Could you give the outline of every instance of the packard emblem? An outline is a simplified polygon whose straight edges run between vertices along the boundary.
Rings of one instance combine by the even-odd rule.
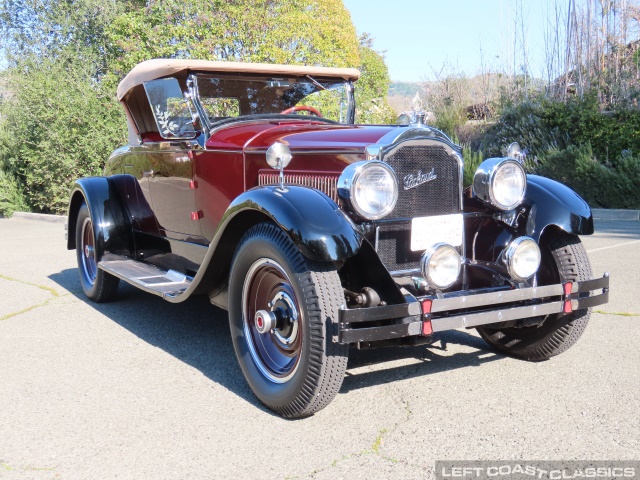
[[[437,175],[435,172],[435,168],[432,168],[430,172],[423,173],[420,169],[416,174],[412,174],[406,175],[403,179],[403,186],[404,190],[408,190],[419,186],[423,184],[436,179]]]

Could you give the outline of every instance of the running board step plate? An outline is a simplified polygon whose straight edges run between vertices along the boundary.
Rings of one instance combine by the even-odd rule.
[[[180,295],[188,288],[192,279],[181,273],[171,270],[165,270],[146,263],[122,256],[111,254],[107,254],[98,264],[99,268],[129,283],[150,293],[163,297],[175,297]]]

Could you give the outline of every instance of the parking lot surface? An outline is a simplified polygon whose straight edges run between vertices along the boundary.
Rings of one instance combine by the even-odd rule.
[[[84,299],[79,285],[74,252],[65,250],[64,225],[17,219],[0,220],[0,479],[226,479],[235,478],[278,479],[431,478],[436,459],[638,459],[640,450],[640,310],[637,288],[640,283],[640,221],[598,221],[595,236],[583,237],[595,275],[611,272],[610,303],[597,308],[580,342],[565,353],[546,362],[530,363],[493,353],[473,330],[446,332],[431,346],[351,351],[347,375],[339,394],[327,408],[308,419],[289,421],[273,415],[256,401],[241,375],[230,340],[227,313],[210,305],[205,297],[174,305],[122,283],[117,301],[98,305]]]

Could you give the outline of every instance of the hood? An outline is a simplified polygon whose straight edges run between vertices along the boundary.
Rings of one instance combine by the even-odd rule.
[[[293,153],[307,151],[356,153],[363,153],[366,147],[376,143],[387,133],[398,128],[394,126],[368,126],[346,125],[308,124],[293,124],[289,123],[274,126],[261,132],[245,145],[245,152],[256,152],[268,149],[274,142],[280,142],[288,146]]]
[[[325,152],[364,153],[366,146],[377,143],[385,134],[402,127],[398,126],[373,126],[328,124],[323,122],[313,122],[284,119],[280,121],[239,122],[217,130],[206,143],[208,149],[234,149],[243,148],[245,152],[252,153],[265,152],[273,143],[278,142],[285,144],[294,152]]]

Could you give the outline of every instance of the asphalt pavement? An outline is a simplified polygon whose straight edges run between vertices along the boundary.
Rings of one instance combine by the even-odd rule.
[[[262,407],[251,394],[237,364],[229,335],[227,315],[200,297],[176,306],[122,283],[117,301],[99,305],[86,300],[80,290],[74,252],[65,250],[63,224],[0,218],[0,479],[277,479],[432,478],[434,461],[449,459],[589,459],[640,459],[640,347],[640,307],[637,298],[640,281],[640,221],[598,221],[596,235],[583,238],[595,274],[611,272],[610,303],[598,308],[579,343],[565,353],[546,362],[532,363],[494,354],[474,331],[446,332],[430,347],[352,351],[343,388],[328,407],[307,420],[283,420]]]

